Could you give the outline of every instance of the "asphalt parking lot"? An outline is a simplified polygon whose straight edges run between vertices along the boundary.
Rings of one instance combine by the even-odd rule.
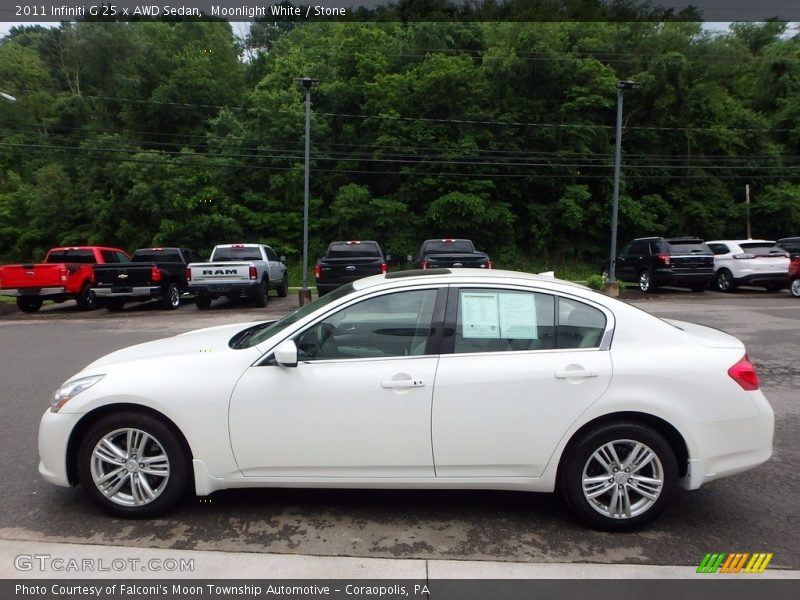
[[[773,566],[800,569],[800,478],[796,475],[800,457],[800,402],[800,351],[796,340],[800,325],[800,301],[782,293],[743,290],[733,296],[714,293],[693,294],[668,290],[646,298],[634,293],[627,300],[658,316],[694,321],[726,330],[743,340],[760,373],[762,388],[776,411],[775,457],[765,465],[748,473],[710,483],[694,493],[681,493],[672,507],[652,526],[644,531],[620,535],[589,531],[574,521],[555,495],[504,492],[422,491],[278,490],[223,491],[203,500],[190,501],[166,518],[149,521],[117,520],[99,512],[80,490],[59,488],[43,482],[37,472],[36,433],[40,416],[56,386],[91,360],[117,348],[201,327],[278,317],[297,306],[296,294],[285,299],[271,298],[265,310],[219,302],[206,312],[187,304],[176,311],[161,311],[153,303],[133,306],[120,313],[76,311],[73,303],[45,306],[39,314],[23,315],[11,305],[0,311],[0,450],[3,484],[0,488],[0,539],[70,542],[178,549],[245,551],[328,556],[434,558],[536,562],[620,563],[697,565],[706,552],[773,552]]]

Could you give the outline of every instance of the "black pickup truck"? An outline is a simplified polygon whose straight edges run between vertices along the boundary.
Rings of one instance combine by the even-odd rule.
[[[345,284],[360,278],[387,272],[389,257],[385,256],[378,243],[374,241],[335,241],[329,245],[325,255],[317,263],[314,271],[318,293],[321,296]]]
[[[180,304],[180,296],[187,289],[186,268],[189,263],[202,261],[198,253],[190,249],[164,247],[139,249],[135,251],[131,263],[99,265],[94,266],[94,283],[92,289],[95,295],[109,311],[118,311],[123,309],[125,303],[131,301],[144,301],[158,298],[165,309],[177,309]]]
[[[476,250],[472,241],[465,239],[432,239],[424,241],[417,255],[413,259],[414,267],[420,269],[447,268],[477,268],[492,269],[492,263],[487,254]]]

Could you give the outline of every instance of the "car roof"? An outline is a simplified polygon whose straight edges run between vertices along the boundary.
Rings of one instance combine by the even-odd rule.
[[[398,284],[419,283],[462,284],[476,283],[485,284],[493,283],[502,284],[522,283],[527,284],[534,283],[543,284],[547,287],[579,290],[583,293],[591,291],[585,286],[558,279],[550,275],[493,269],[459,268],[445,268],[441,269],[397,271],[356,280],[353,285],[356,290],[361,290],[387,283],[397,282]]]
[[[756,239],[729,239],[727,240],[714,240],[706,242],[707,244],[714,243],[731,243],[735,244],[750,243],[769,243],[773,244],[776,242],[772,240]]]

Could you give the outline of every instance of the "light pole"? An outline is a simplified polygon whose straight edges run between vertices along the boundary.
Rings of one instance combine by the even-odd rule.
[[[623,104],[623,92],[627,90],[632,90],[641,87],[641,84],[631,81],[621,81],[617,82],[616,86],[617,90],[617,108],[616,131],[615,160],[613,187],[613,200],[611,234],[611,245],[609,261],[609,273],[608,284],[616,285],[616,265],[618,214],[621,153],[622,124]]]
[[[303,243],[302,287],[299,293],[299,305],[302,306],[306,303],[311,301],[311,292],[308,286],[308,242],[309,220],[309,193],[310,171],[310,124],[311,90],[313,86],[319,83],[319,80],[306,77],[297,80],[298,84],[302,86],[305,90],[305,163],[304,198]]]
[[[9,102],[12,103],[16,102],[17,100],[14,96],[1,92],[0,93],[0,97]]]

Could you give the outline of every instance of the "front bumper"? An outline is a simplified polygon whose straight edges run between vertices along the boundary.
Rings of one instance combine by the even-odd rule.
[[[765,462],[773,455],[774,412],[761,391],[748,392],[760,412],[756,418],[704,423],[691,426],[688,437],[695,441],[694,448],[690,448],[689,469],[686,477],[682,479],[682,486],[693,491],[709,481],[749,470]]]
[[[70,436],[75,426],[84,414],[54,413],[48,409],[43,415],[40,421],[38,440],[38,446],[40,459],[39,472],[46,481],[59,486],[69,486],[75,482],[70,482],[67,467],[67,453]]]

